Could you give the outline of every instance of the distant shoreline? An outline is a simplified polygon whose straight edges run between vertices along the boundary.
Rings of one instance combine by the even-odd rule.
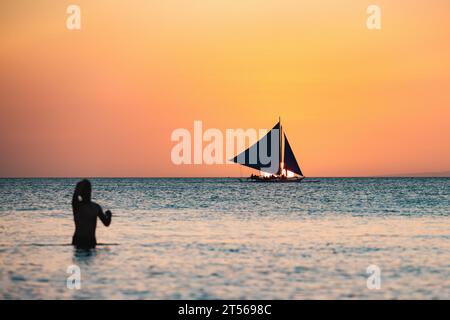
[[[431,172],[415,173],[395,174],[379,176],[376,177],[431,177],[435,178],[440,177],[446,177],[446,178],[450,177],[450,171],[444,171],[440,172]]]
[[[85,178],[96,179],[232,179],[247,178],[244,176],[215,176],[195,177],[189,176],[181,177],[183,176],[177,177],[153,176],[141,177],[137,176],[131,177],[126,177],[90,176],[68,177],[58,176],[54,177],[48,176],[38,176],[36,177],[0,177],[0,179],[6,180],[7,179],[81,179]],[[306,176],[307,179],[323,178],[324,179],[342,178],[343,179],[355,179],[362,178],[360,179],[378,178],[382,179],[383,178],[450,178],[450,172],[443,172],[441,173],[427,173],[405,174],[380,175],[368,176]]]

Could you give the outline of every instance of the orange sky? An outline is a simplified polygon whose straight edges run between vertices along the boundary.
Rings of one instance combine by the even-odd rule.
[[[5,0],[0,3],[0,176],[238,176],[242,174],[238,165],[206,166],[176,166],[171,163],[170,152],[175,143],[170,141],[170,133],[177,128],[184,127],[192,130],[194,120],[202,120],[205,128],[270,128],[280,116],[305,176],[358,176],[450,170],[450,2],[446,0],[399,0],[393,1],[317,0],[248,0],[234,1],[178,0],[81,1]],[[366,7],[374,3],[380,5],[382,12],[382,31],[371,31],[366,28]],[[66,30],[66,8],[72,2],[81,6],[82,31]]]

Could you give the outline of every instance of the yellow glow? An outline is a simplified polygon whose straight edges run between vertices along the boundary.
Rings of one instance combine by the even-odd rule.
[[[289,178],[294,177],[295,177],[295,174],[294,173],[290,171],[285,169],[283,173],[284,173],[285,176]]]
[[[284,169],[283,170],[283,175],[289,178],[294,177],[295,177],[295,173],[292,172],[288,170]],[[268,173],[261,171],[261,175],[264,177],[270,177],[274,175],[270,173]]]

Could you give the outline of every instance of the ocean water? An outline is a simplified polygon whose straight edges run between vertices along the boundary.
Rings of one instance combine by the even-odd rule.
[[[107,228],[99,223],[97,231],[98,248],[90,251],[78,251],[69,245],[74,228],[70,203],[76,179],[0,179],[0,299],[408,299],[450,299],[450,178],[322,178],[310,183],[274,184],[244,183],[231,179],[93,179],[93,200],[113,212],[113,223]],[[81,288],[77,290],[67,288],[67,267],[77,265],[81,272]],[[380,289],[367,287],[367,268],[373,265],[379,268]]]

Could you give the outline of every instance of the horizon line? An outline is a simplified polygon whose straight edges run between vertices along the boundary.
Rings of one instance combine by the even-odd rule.
[[[7,177],[9,176],[4,176],[0,178],[1,179],[82,179],[86,178],[91,179],[241,179],[247,177],[239,176],[15,176]],[[323,178],[450,178],[450,173],[442,172],[446,175],[436,175],[440,173],[431,174],[433,173],[401,174],[379,175],[355,176],[305,176],[306,179]]]

